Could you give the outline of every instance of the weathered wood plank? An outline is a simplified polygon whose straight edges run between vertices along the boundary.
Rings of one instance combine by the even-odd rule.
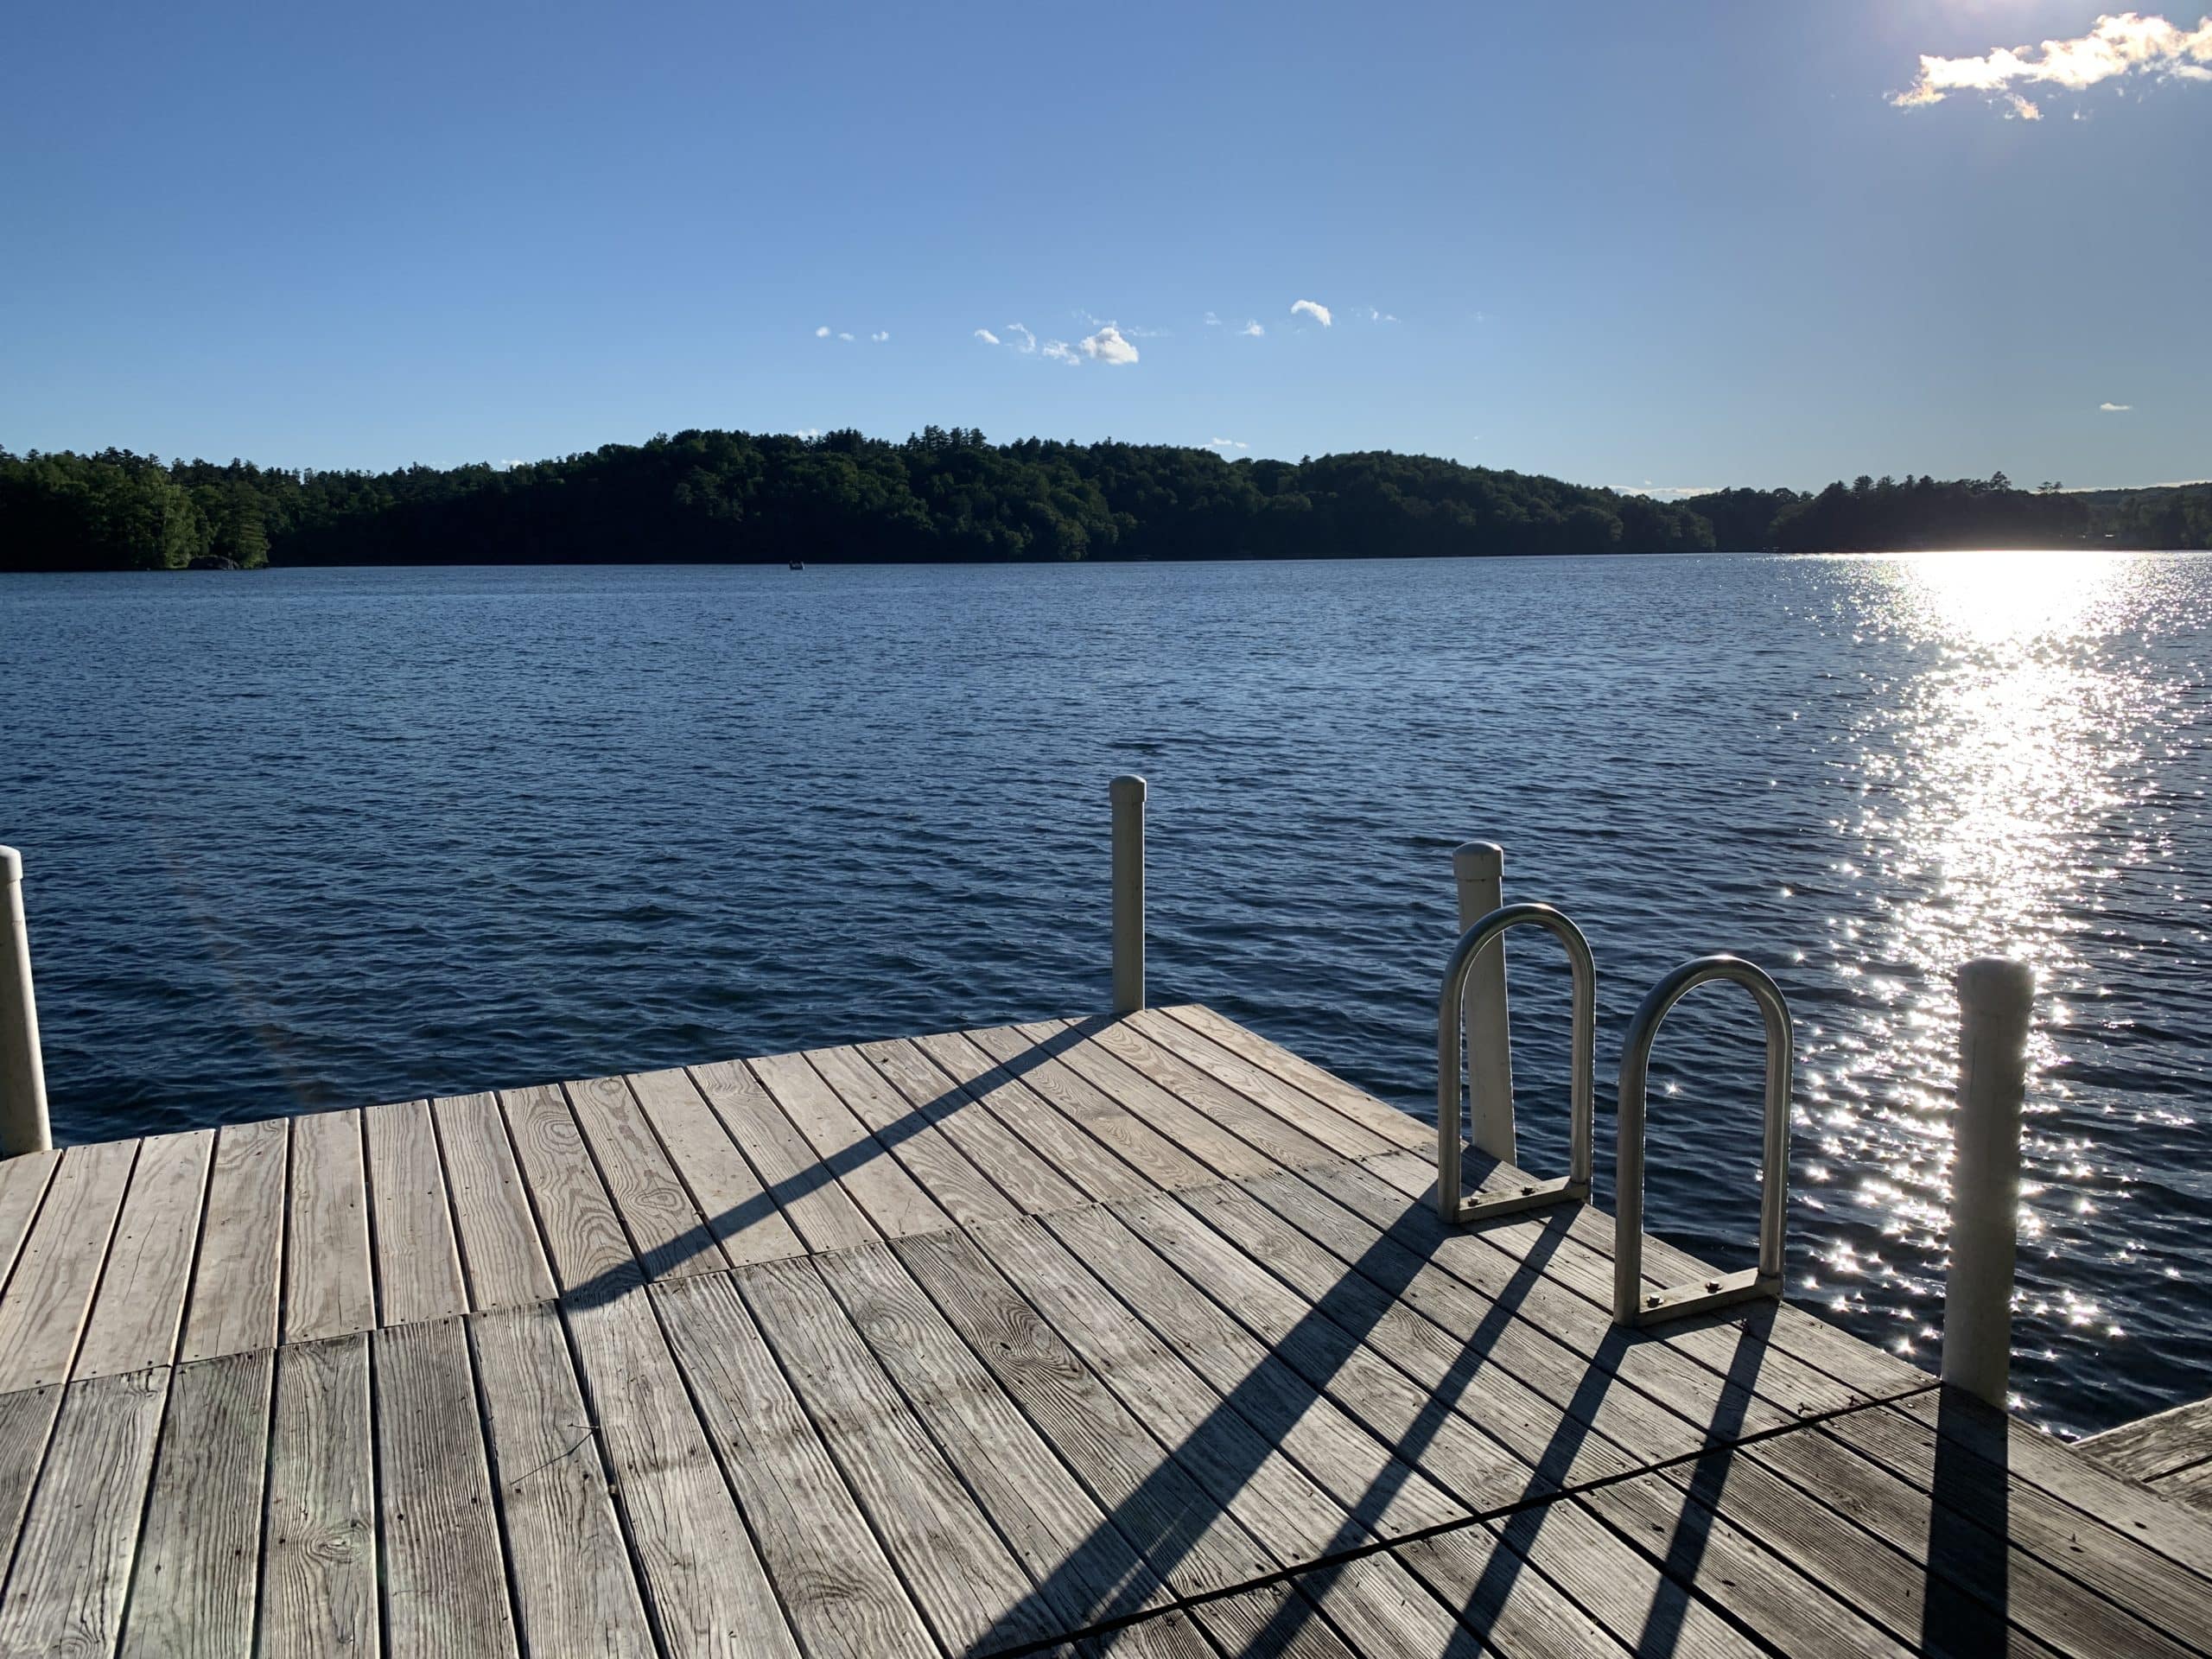
[[[251,1651],[258,1586],[274,1354],[265,1350],[179,1366],[174,1375],[120,1649],[125,1659],[242,1659]]]
[[[858,1052],[888,1081],[913,1111],[938,1127],[948,1141],[988,1176],[1018,1211],[1028,1213],[1082,1202],[1087,1194],[1060,1173],[1065,1163],[1055,1161],[1052,1142],[1027,1141],[917,1041],[902,1041],[862,1044]],[[1119,1172],[1116,1179],[1125,1185],[1137,1178],[1108,1154],[1032,1096],[1030,1111],[1060,1143],[1061,1152]],[[981,1077],[992,1071],[987,1057],[966,1046]]]
[[[397,1659],[440,1654],[472,1658],[516,1652],[513,1622],[465,1329],[460,1319],[447,1319],[380,1329],[372,1344],[376,1391],[376,1427],[387,1649]]]
[[[1471,1659],[1484,1651],[1484,1643],[1392,1555],[1382,1553],[1300,1573],[1290,1581],[1297,1592],[1347,1637],[1364,1659],[1387,1659],[1390,1656],[1420,1656],[1424,1659]],[[1300,1621],[1279,1616],[1277,1630],[1267,1631],[1246,1650],[1259,1655],[1269,1652],[1285,1625],[1294,1630]]]
[[[1498,1530],[1511,1549],[1527,1563],[1560,1587],[1580,1607],[1635,1652],[1752,1656],[1763,1650],[1725,1620],[1706,1597],[1667,1574],[1600,1523],[1575,1498],[1524,1510],[1498,1523]]]
[[[874,1242],[880,1235],[858,1211],[844,1190],[742,1062],[732,1061],[690,1068],[692,1080],[712,1106],[786,1218],[810,1250],[825,1250]]]
[[[496,1096],[481,1093],[436,1099],[431,1103],[472,1308],[480,1311],[550,1300],[556,1290],[527,1192]]]
[[[816,1265],[877,1357],[1036,1582],[1038,1597],[1070,1631],[1167,1604],[1170,1593],[1129,1541],[1034,1430],[892,1252],[880,1246],[819,1257]]]
[[[1557,1659],[1622,1659],[1630,1650],[1563,1591],[1529,1565],[1490,1525],[1458,1529],[1396,1548],[1392,1554],[1485,1643],[1485,1651]]]
[[[1236,1659],[1362,1659],[1321,1613],[1317,1605],[1294,1587],[1294,1580],[1281,1580],[1255,1590],[1201,1604],[1188,1615],[1211,1637],[1214,1649]],[[1463,1652],[1471,1655],[1479,1652],[1479,1644],[1470,1636]],[[1446,1654],[1459,1659],[1459,1654],[1441,1649],[1434,1659]]]
[[[1221,1509],[963,1235],[935,1235],[899,1242],[896,1253],[944,1316],[1099,1500],[1160,1576],[1185,1598],[1217,1592],[1266,1575],[1272,1563],[1266,1552],[1238,1521]]]
[[[564,1309],[588,1406],[596,1423],[645,1599],[664,1649],[671,1659],[726,1654],[798,1656],[799,1652],[702,1428],[645,1294],[594,1294],[569,1299]]]
[[[1121,1157],[1154,1188],[1198,1185],[1217,1179],[1216,1173],[1168,1137],[1069,1070],[1054,1056],[1051,1044],[1040,1044],[1013,1027],[973,1030],[963,1034],[1007,1072]]]
[[[1010,1029],[1052,1058],[1046,1072],[1068,1079],[1070,1086],[1105,1099],[1155,1130],[1219,1179],[1236,1179],[1274,1173],[1281,1166],[1264,1150],[1090,1041],[1091,1024],[1060,1020],[1023,1024]]]
[[[368,1337],[357,1334],[283,1347],[277,1352],[263,1539],[263,1571],[257,1652],[274,1659],[301,1654],[341,1652],[373,1656],[380,1650]]]
[[[135,1141],[73,1146],[64,1153],[0,1304],[0,1393],[60,1383],[67,1379],[139,1145]]]
[[[1409,1150],[1434,1152],[1435,1129],[1307,1060],[1198,1003],[1169,1006],[1153,1011],[1172,1018],[1246,1063],[1268,1073],[1386,1141]]]
[[[310,1341],[367,1330],[376,1319],[359,1112],[351,1109],[300,1116],[293,1126],[283,1338],[288,1343]]]
[[[810,1051],[806,1058],[842,1102],[954,1222],[965,1224],[984,1220],[1008,1218],[1020,1211],[973,1162],[956,1148],[931,1118],[914,1109],[855,1048]]]
[[[146,1137],[141,1147],[72,1375],[79,1380],[167,1364],[173,1360],[199,1236],[201,1205],[215,1132],[204,1130]]]
[[[4,1285],[30,1230],[62,1155],[57,1148],[22,1154],[0,1161],[0,1285]]]
[[[500,1096],[520,1169],[528,1185],[555,1277],[563,1292],[607,1298],[643,1281],[629,1240],[595,1170],[568,1103],[556,1086],[542,1085],[502,1091]]]
[[[2121,1476],[2147,1483],[2199,1463],[2212,1460],[2212,1398],[2179,1406],[2075,1441],[2075,1449]]]
[[[61,1384],[0,1395],[0,1560],[11,1552],[41,1467],[64,1390]]]
[[[1367,1342],[1397,1309],[1388,1297],[1329,1257],[1322,1260],[1311,1298],[1274,1274],[1198,1218],[1217,1206],[1185,1205],[1179,1195],[1117,1202],[1114,1211],[1287,1364],[1402,1457],[1414,1460],[1453,1498],[1476,1513],[1498,1509],[1550,1486],[1624,1473],[1632,1465],[1608,1443],[1592,1439],[1587,1455],[1556,1472],[1536,1468],[1555,1435],[1558,1414],[1484,1366],[1481,1357],[1427,1321],[1412,1320],[1423,1356],[1418,1373],[1393,1362],[1405,1338],[1389,1331],[1374,1347]],[[1270,1221],[1283,1224],[1230,1187],[1223,1189]],[[1270,1266],[1282,1269],[1263,1232],[1259,1242]],[[1319,1249],[1297,1235],[1295,1242],[1314,1253]]]
[[[1216,1390],[1136,1319],[1036,1222],[979,1227],[971,1236],[1066,1342],[1173,1452],[1217,1503],[1231,1511],[1283,1566],[1298,1566],[1373,1541],[1376,1535],[1244,1420]]]
[[[601,1077],[567,1084],[565,1090],[646,1276],[656,1279],[721,1269],[728,1264],[686,1188],[670,1165],[648,1120],[620,1077]]]
[[[1263,1437],[1288,1454],[1360,1523],[1379,1537],[1396,1537],[1465,1520],[1471,1512],[1262,1343],[1259,1342],[1107,1209],[1090,1209],[1049,1217],[1046,1224],[1066,1248]]]
[[[745,1307],[731,1277],[716,1274],[662,1285],[654,1292],[675,1355],[692,1384],[705,1424],[796,1633],[814,1659],[933,1659],[938,1649]]]
[[[1094,1018],[1075,1025],[1088,1039],[1071,1053],[1071,1064],[1090,1065],[1093,1080],[1115,1093],[1109,1078],[1122,1073],[1140,1077],[1168,1091],[1232,1131],[1282,1166],[1289,1167],[1332,1160],[1339,1154],[1281,1115],[1259,1106],[1198,1066],[1193,1065],[1154,1041],[1128,1019]]]
[[[682,1069],[672,1069],[631,1076],[629,1084],[729,1262],[739,1265],[804,1253],[805,1248],[722,1123]]]
[[[104,1376],[72,1385],[66,1394],[48,1452],[48,1468],[26,1518],[0,1604],[0,1654],[108,1654],[118,1633],[169,1380],[168,1367],[158,1367],[125,1375]]]
[[[1370,1110],[1363,1106],[1360,1117],[1349,1116],[1203,1034],[1162,1010],[1144,1010],[1116,1023],[1122,1042],[1150,1044],[1150,1052],[1132,1061],[1148,1071],[1167,1061],[1210,1081],[1224,1095],[1276,1120],[1324,1152],[1321,1159],[1300,1158],[1301,1164],[1334,1158],[1360,1158],[1408,1146],[1398,1129],[1401,1123],[1420,1128],[1406,1115],[1382,1106],[1391,1116],[1389,1134],[1378,1133],[1361,1120]]]
[[[290,1120],[273,1119],[225,1126],[217,1132],[199,1252],[179,1357],[190,1362],[270,1347],[277,1338],[285,1224]]]
[[[914,1046],[1018,1139],[1048,1160],[1057,1175],[1084,1196],[1096,1198],[1153,1190],[1154,1184],[1145,1172],[1046,1099],[1017,1067],[1004,1064],[974,1040],[975,1033],[929,1035],[914,1039]],[[1061,1201],[1042,1206],[1023,1202],[1026,1212],[1062,1207]]]
[[[903,1401],[807,1259],[743,1268],[736,1278],[749,1309],[918,1605],[948,1651],[980,1654],[1001,1650],[1057,1635],[1029,1580]]]
[[[517,1613],[526,1651],[540,1655],[593,1654],[609,1659],[644,1659],[656,1651],[613,1503],[593,1424],[583,1403],[557,1313],[539,1303],[490,1311],[467,1322],[486,1410],[485,1428],[497,1497],[508,1541]]]
[[[457,1316],[469,1310],[439,1150],[427,1100],[370,1108],[363,1115],[381,1322],[386,1325]]]
[[[751,1062],[752,1069],[785,1114],[807,1140],[821,1166],[836,1177],[862,1214],[887,1237],[944,1230],[951,1220],[845,1105],[804,1054],[766,1056]]]

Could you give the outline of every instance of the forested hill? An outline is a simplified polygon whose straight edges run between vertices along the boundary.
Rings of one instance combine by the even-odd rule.
[[[931,429],[897,444],[847,431],[805,437],[696,430],[513,467],[302,472],[131,454],[0,454],[0,569],[175,569],[197,564],[339,564],[1251,558],[1535,554],[1952,545],[2212,545],[2212,493],[2152,492],[2094,498],[2013,491],[2005,481],[1838,485],[1819,494],[1734,490],[1675,505],[1533,475],[1377,451],[1300,461],[1228,460],[1206,448],[1026,441],[992,446],[976,430]]]

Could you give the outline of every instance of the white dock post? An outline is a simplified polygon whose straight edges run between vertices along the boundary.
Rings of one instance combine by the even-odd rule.
[[[2034,974],[2024,963],[1994,957],[1967,962],[1957,977],[1961,1011],[1961,1067],[1955,1128],[1948,1272],[1942,1326],[1942,1379],[2001,1410],[2008,1395],[2019,1177],[2019,1149],[2025,1076],[2025,1047],[2035,988]]]
[[[1145,918],[1145,805],[1148,791],[1145,779],[1135,774],[1114,777],[1109,788],[1112,813],[1112,953],[1113,1008],[1117,1014],[1134,1013],[1146,1007]]]
[[[1470,1141],[1481,1153],[1510,1163],[1517,1161],[1503,939],[1502,936],[1483,951],[1471,966],[1465,993],[1463,1022],[1471,1060],[1470,1082]],[[1503,848],[1496,843],[1471,842],[1459,846],[1452,854],[1459,926],[1463,932],[1502,906]]]
[[[27,925],[21,887],[22,858],[15,848],[0,846],[0,1159],[50,1148],[52,1142],[34,996]]]

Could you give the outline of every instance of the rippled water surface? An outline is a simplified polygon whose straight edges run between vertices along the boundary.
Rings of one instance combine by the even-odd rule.
[[[1072,568],[326,572],[0,581],[0,838],[23,848],[56,1133],[73,1140],[1099,1007],[1106,1001],[1106,778],[1135,769],[1152,779],[1152,978],[1155,999],[1202,999],[1414,1110],[1430,1096],[1435,981],[1454,932],[1449,849],[1470,836],[1507,844],[1509,895],[1560,903],[1590,934],[1601,970],[1600,1083],[1641,990],[1684,956],[1730,947],[1770,965],[1795,1003],[1801,1055],[1791,1208],[1791,1294],[1930,1362],[1942,1271],[1957,963],[1988,950],[2028,954],[2044,976],[2030,1126],[2015,1384],[2026,1411],[2058,1429],[2087,1431],[2212,1389],[2212,1182],[2206,1147],[2209,561],[1995,554],[1896,559],[1699,559]],[[1656,1229],[1732,1266],[1746,1262],[1755,1214],[1758,1059],[1749,1005],[1704,991],[1669,1022],[1653,1077],[1650,1216]],[[1564,977],[1526,934],[1512,957],[1523,1156],[1560,1166],[1566,1057]]]

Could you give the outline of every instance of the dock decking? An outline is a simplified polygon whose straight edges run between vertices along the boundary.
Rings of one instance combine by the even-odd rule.
[[[0,1163],[0,1653],[963,1656],[1022,1652],[1186,1655],[2212,1653],[2212,1524],[1801,1311],[1769,1306],[1633,1335],[1610,1325],[1611,1224],[1586,1207],[1446,1231],[1432,1210],[1433,1130],[1202,1007],[899,1040],[81,1147]],[[1707,1270],[1654,1240],[1645,1265],[1670,1282]]]

